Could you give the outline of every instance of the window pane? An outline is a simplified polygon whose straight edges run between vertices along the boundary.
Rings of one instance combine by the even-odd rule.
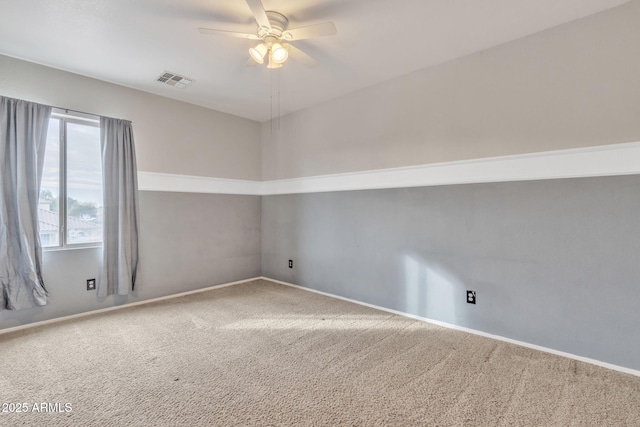
[[[102,241],[103,206],[103,193],[100,142],[100,128],[95,126],[72,123],[67,123],[67,219],[66,238],[68,244],[93,243]]]
[[[50,119],[45,152],[43,173],[41,185],[41,189],[38,208],[39,232],[41,243],[43,247],[60,246],[60,220],[59,207],[60,183],[60,120]]]

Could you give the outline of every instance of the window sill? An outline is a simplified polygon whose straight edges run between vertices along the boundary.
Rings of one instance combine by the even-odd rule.
[[[67,251],[71,251],[89,249],[103,249],[103,243],[97,243],[95,244],[91,244],[74,246],[58,247],[50,247],[42,248],[43,252],[50,252]]]

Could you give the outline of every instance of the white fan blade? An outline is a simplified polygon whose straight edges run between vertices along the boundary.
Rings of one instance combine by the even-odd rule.
[[[249,39],[250,40],[261,40],[257,35],[253,34],[237,32],[221,30],[204,28],[199,28],[199,32],[203,34],[218,35],[233,37]]]
[[[271,26],[267,16],[263,5],[261,0],[246,0],[247,3],[251,11],[254,16],[259,27],[271,28]]]
[[[284,32],[283,37],[286,40],[299,40],[311,38],[316,37],[329,36],[337,34],[337,28],[333,22],[324,22],[326,23],[317,24],[288,30]]]
[[[299,62],[311,68],[315,67],[319,64],[316,60],[301,50],[290,44],[285,44],[284,46],[289,52],[290,57]]]

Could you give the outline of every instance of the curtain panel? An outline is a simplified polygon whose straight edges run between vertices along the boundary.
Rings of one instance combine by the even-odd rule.
[[[46,305],[48,301],[48,294],[42,278],[42,252],[39,235],[38,214],[38,204],[49,118],[52,107],[0,96],[0,292],[0,304],[9,311]]]
[[[136,161],[133,134],[131,122],[112,118],[101,117],[101,139],[104,191],[104,244],[102,277],[98,284],[98,297],[105,297],[112,294],[126,295],[134,290],[138,265],[138,214],[139,210]]]

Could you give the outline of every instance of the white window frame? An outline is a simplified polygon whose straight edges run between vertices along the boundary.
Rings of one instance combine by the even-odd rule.
[[[41,248],[45,251],[51,251],[71,249],[92,248],[101,248],[103,245],[103,240],[99,242],[81,243],[68,243],[66,234],[67,224],[67,128],[66,123],[73,123],[100,128],[100,120],[99,116],[56,108],[52,108],[50,119],[60,120],[59,133],[59,163],[60,167],[59,182],[59,200],[58,205],[59,225],[59,244],[55,246],[49,246]]]

